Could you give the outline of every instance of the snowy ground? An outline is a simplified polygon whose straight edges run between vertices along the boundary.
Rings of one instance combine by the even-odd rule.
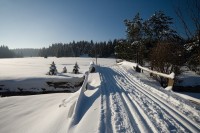
[[[46,94],[42,95],[26,96],[17,96],[0,98],[0,133],[54,133],[58,132],[63,133],[67,131],[67,127],[65,126],[68,122],[67,117],[67,113],[70,107],[66,106],[58,106],[63,103],[61,102],[66,102],[67,98],[72,94],[68,94],[64,93],[62,94]],[[72,101],[67,101],[70,102],[74,102]]]
[[[91,61],[95,61],[94,60],[93,58],[60,58],[50,57],[46,59],[47,58],[40,58],[37,57],[33,58],[26,58],[4,59],[0,59],[1,64],[0,67],[0,92],[8,92],[10,91],[19,92],[22,90],[23,92],[27,91],[36,92],[43,92],[45,89],[45,92],[52,91],[61,91],[66,90],[73,91],[79,89],[75,86],[77,86],[83,81],[83,77],[86,71],[88,71],[89,66]],[[57,76],[47,75],[47,73],[49,70],[50,65],[53,61],[55,62],[58,72]],[[71,86],[67,88],[56,88],[47,84],[47,82],[66,82],[68,83],[64,86]],[[116,61],[113,59],[99,59],[97,60],[101,62],[101,65],[112,64]],[[77,62],[80,68],[80,74],[72,74],[73,67],[76,62]],[[68,73],[62,73],[62,71],[64,67],[66,67]]]
[[[120,66],[114,66],[109,68],[105,67],[99,69],[103,84],[102,91],[102,106],[104,109],[104,114],[107,118],[105,122],[100,126],[104,127],[108,127],[105,125],[111,125],[104,131],[113,132],[200,132],[200,113],[198,109],[197,111],[191,103],[187,104],[187,101],[180,99],[169,92],[170,93],[166,93],[151,87],[145,84],[138,79],[133,75],[127,72],[127,70]]]
[[[115,59],[100,59],[98,62],[97,73],[89,73],[88,82],[86,77],[84,84],[77,92],[68,94],[51,94],[32,96],[22,96],[6,97],[0,98],[0,133],[36,133],[42,133],[46,132],[51,133],[57,132],[61,133],[68,132],[80,133],[97,132],[103,133],[118,132],[126,132],[130,133],[137,132],[135,133],[142,132],[146,133],[150,132],[200,132],[200,106],[192,103],[178,96],[173,91],[167,91],[162,88],[153,80],[143,74],[139,74],[133,71],[130,66],[122,65],[115,65]],[[36,77],[42,73],[48,72],[48,67],[53,59],[58,65],[58,70],[63,67],[64,63],[75,61],[80,62],[81,73],[85,73],[89,67],[89,62],[94,59],[88,58],[58,58],[60,59],[52,58],[45,65],[41,63],[46,59],[39,58],[40,65],[44,67],[39,70],[33,70],[37,72]],[[34,64],[27,66],[22,62],[22,67],[32,69]],[[27,73],[26,72],[22,72],[23,77],[25,77]],[[12,77],[14,72],[7,78]],[[19,63],[15,62],[16,66]],[[26,61],[30,63],[32,61]],[[28,69],[27,72],[31,72]]]
[[[176,84],[179,86],[200,86],[200,75],[197,75],[196,73],[186,69],[183,70],[185,70],[182,74],[178,76],[179,80],[180,81]]]

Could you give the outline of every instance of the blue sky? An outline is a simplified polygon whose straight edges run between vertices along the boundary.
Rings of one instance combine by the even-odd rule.
[[[0,0],[0,45],[5,45],[11,48],[36,48],[47,47],[53,43],[57,43],[61,42],[66,43],[74,41],[86,40],[87,41],[93,40],[96,41],[105,41],[112,40],[116,38],[126,38],[125,26],[123,21],[126,19],[132,19],[137,12],[140,12],[141,16],[145,19],[149,18],[155,11],[162,10],[168,15],[172,17],[176,17],[172,7],[171,0]],[[180,27],[174,26],[179,30]],[[176,19],[173,21],[178,22],[178,20]]]

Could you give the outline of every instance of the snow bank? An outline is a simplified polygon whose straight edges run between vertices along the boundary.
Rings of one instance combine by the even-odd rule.
[[[99,129],[100,121],[100,106],[101,101],[100,96],[100,92],[99,88],[100,82],[99,73],[91,73],[88,78],[87,91],[84,92],[82,96],[82,99],[78,99],[82,101],[80,101],[80,106],[79,106],[77,114],[75,114],[78,121],[74,122],[72,126],[71,124],[70,132],[80,133],[96,132],[100,132],[97,130],[101,130]]]
[[[184,71],[183,73],[178,76],[179,81],[178,82],[176,85],[179,86],[200,86],[200,75],[198,75],[194,72],[190,71]]]
[[[198,93],[194,93],[182,92],[178,92],[180,93],[174,92],[181,97],[184,97],[182,98],[187,99],[193,102],[200,104],[200,94]]]
[[[86,90],[86,86],[88,81],[88,71],[85,75],[85,79],[82,86],[78,92],[76,92],[80,94],[79,95],[75,105],[72,118],[72,122],[71,125],[76,125],[79,121],[80,117],[81,113],[80,115],[81,105],[84,98],[84,91]]]
[[[141,66],[137,66],[143,70],[147,71],[147,72],[155,74],[166,78],[174,79],[175,75],[173,72],[170,74],[166,74],[155,71],[149,69]]]
[[[128,62],[129,61],[124,61],[117,64],[122,65],[128,66],[132,68],[137,66],[141,69],[147,71],[147,72],[155,74],[166,78],[174,79],[175,75],[173,72],[170,74],[166,74],[151,70],[147,68],[141,66],[136,63]]]
[[[85,79],[83,84],[81,88],[77,93],[79,93],[79,95],[74,107],[74,109],[71,120],[69,128],[69,132],[85,132],[83,133],[92,132],[97,132],[98,128],[98,123],[96,123],[100,118],[100,116],[96,114],[100,114],[100,108],[97,109],[98,106],[99,108],[100,100],[100,95],[98,87],[100,86],[100,81],[99,74],[97,73],[91,73],[90,75],[88,71],[85,75]],[[94,67],[94,63],[91,63],[90,68]],[[87,124],[90,123],[89,125]]]
[[[56,76],[45,76],[47,77],[33,78],[29,77],[25,78],[13,79],[10,78],[10,80],[1,80],[0,83],[0,91],[1,93],[8,92],[40,92],[59,91],[69,91],[73,92],[77,91],[80,87],[84,79],[83,77],[74,77]]]
[[[0,93],[17,92],[15,93],[22,92],[28,92],[39,93],[57,91],[76,91],[80,88],[80,84],[84,81],[83,77],[86,71],[88,71],[89,66],[94,66],[94,58],[58,58],[52,57],[44,58],[38,57],[34,57],[32,58],[20,58],[4,59],[0,59],[1,64],[0,67]],[[58,71],[57,75],[50,76],[52,75],[46,75],[49,70],[50,64],[54,61]],[[98,64],[103,65],[113,64],[115,63],[115,59],[110,59],[98,58]],[[81,73],[76,75],[72,73],[73,67],[76,62],[77,62],[80,67],[79,72]],[[67,73],[62,73],[62,71],[65,66],[67,69]],[[57,87],[55,84],[59,84],[60,81],[61,87]]]
[[[128,66],[131,68],[138,66],[137,65],[137,63],[134,63],[126,61],[122,61],[122,62],[116,64]]]

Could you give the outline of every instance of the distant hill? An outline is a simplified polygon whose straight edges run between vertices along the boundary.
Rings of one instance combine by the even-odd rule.
[[[38,57],[38,52],[39,54],[40,49],[26,48],[23,48],[19,49],[12,49],[13,52],[19,56],[26,57]]]

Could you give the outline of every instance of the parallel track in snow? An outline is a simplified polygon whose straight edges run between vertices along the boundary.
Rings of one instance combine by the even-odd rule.
[[[102,109],[101,116],[103,122],[102,121],[100,127],[106,127],[106,125],[111,125],[112,129],[106,130],[102,132],[146,132],[144,133],[153,132],[200,132],[200,126],[196,123],[170,105],[163,99],[157,95],[149,92],[148,90],[133,78],[133,75],[130,75],[127,71],[122,68],[118,66],[114,66],[109,68],[107,67],[99,67],[99,71],[101,76],[102,86],[101,85],[102,95],[101,94],[102,99],[101,103]]]
[[[128,131],[131,132],[135,132],[133,127],[128,123],[130,123],[129,118],[125,109],[124,108],[122,100],[120,95],[117,91],[115,87],[113,88],[113,85],[112,80],[107,80],[108,74],[100,71],[101,81],[103,81],[101,88],[101,110],[101,121],[100,126],[101,132],[124,132]],[[108,127],[112,127],[111,129]]]

